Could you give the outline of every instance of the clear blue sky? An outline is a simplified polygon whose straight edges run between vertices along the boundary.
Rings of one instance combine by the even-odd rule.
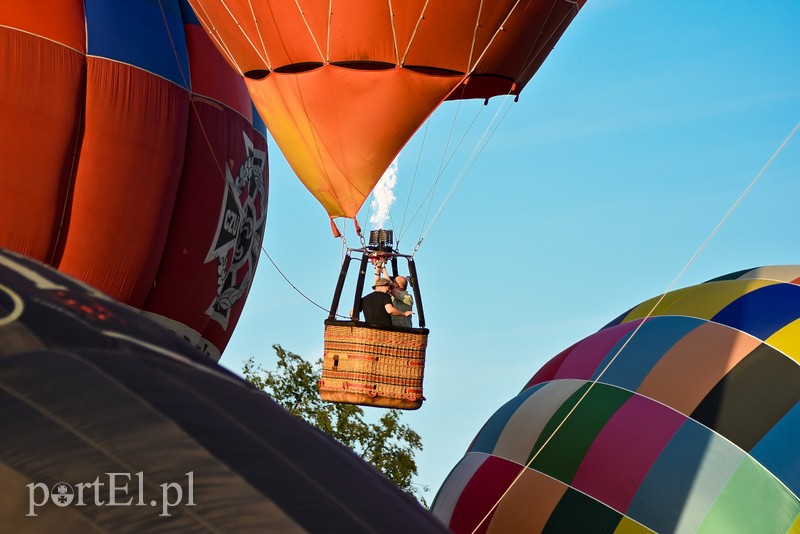
[[[423,408],[402,418],[422,435],[424,450],[418,454],[419,483],[429,486],[428,503],[483,423],[549,359],[637,303],[665,291],[800,120],[800,3],[795,0],[744,1],[740,0],[673,1],[589,0],[516,104],[495,97],[486,108],[479,102],[444,104],[400,155],[392,216],[396,234],[408,203],[406,223],[434,181],[454,122],[449,154],[479,110],[478,119],[439,181],[428,222],[457,178],[496,112],[508,112],[426,237],[416,256],[430,337]],[[787,145],[675,287],[684,287],[736,270],[767,264],[800,264],[800,132]],[[297,180],[270,139],[270,201],[264,249],[297,288],[323,307],[329,306],[341,261],[342,243],[332,237],[325,212]],[[238,372],[250,355],[267,368],[274,366],[273,343],[313,361],[321,357],[324,312],[297,293],[263,255],[242,319],[220,363]],[[424,209],[400,241],[401,250],[411,251],[420,234]],[[347,244],[359,245],[350,228]]]

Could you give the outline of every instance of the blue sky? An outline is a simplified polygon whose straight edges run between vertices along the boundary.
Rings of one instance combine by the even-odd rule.
[[[516,104],[507,99],[443,104],[400,155],[392,218],[397,236],[408,204],[400,250],[410,252],[421,235],[425,206],[411,225],[407,222],[433,184],[445,152],[450,161],[436,187],[428,224],[453,185],[459,184],[415,255],[430,336],[425,381],[426,404],[402,418],[422,436],[424,449],[417,457],[420,484],[429,485],[428,503],[484,422],[551,357],[598,329],[625,310],[667,289],[800,121],[800,3],[793,0],[758,2],[734,0],[681,1],[589,0]],[[682,287],[737,270],[762,265],[800,263],[800,136],[797,132],[674,287]],[[264,249],[297,289],[322,307],[329,307],[342,255],[342,242],[332,237],[325,212],[300,184],[270,139],[270,201]],[[324,312],[291,287],[264,255],[238,327],[220,363],[238,372],[250,356],[269,369],[274,365],[273,343],[313,361],[321,357]],[[347,244],[359,246],[351,227]],[[370,229],[363,209],[362,227]]]

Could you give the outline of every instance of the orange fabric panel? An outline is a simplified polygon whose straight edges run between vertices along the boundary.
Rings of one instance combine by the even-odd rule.
[[[760,341],[744,333],[716,323],[708,322],[690,332],[670,349],[653,368],[638,389],[638,393],[663,403],[688,416],[693,411],[712,388],[740,361],[759,345]]]
[[[6,1],[0,10],[0,26],[7,26],[20,29],[65,45],[85,54],[86,50],[86,43],[83,0],[38,0],[34,1]]]
[[[503,92],[510,89],[515,81],[517,93],[534,73],[578,11],[583,2],[573,3],[560,0],[538,0],[533,2],[461,0],[457,9],[447,0],[411,0],[390,3],[339,0],[330,6],[327,2],[298,3],[294,0],[259,0],[253,1],[189,0],[206,30],[215,37],[219,48],[230,55],[243,73],[253,70],[274,70],[289,65],[312,62],[369,61],[416,67],[422,66],[465,73],[476,67],[476,74],[508,79]]]
[[[475,34],[479,13],[479,2],[463,2],[456,14],[449,2],[429,2],[423,13],[414,6],[410,6],[397,21],[399,47],[406,52],[403,60],[405,66],[430,66],[465,73],[469,70],[470,56],[473,51],[472,41]],[[514,2],[502,1],[492,2],[494,9],[501,9]],[[490,26],[494,24],[481,14],[481,21]],[[481,41],[481,35],[486,32],[479,28],[477,39]],[[494,32],[496,26],[490,30]]]
[[[335,4],[331,20],[329,61],[363,61],[367,58],[371,61],[397,64],[398,55],[395,51],[389,2],[363,2]],[[323,27],[316,35],[325,35],[326,28]]]
[[[272,134],[296,174],[332,217],[354,217],[369,192],[408,139],[444,98],[488,98],[497,94],[518,93],[543,61],[582,4],[560,0],[494,0],[490,3],[479,0],[411,0],[396,2],[264,0],[189,0],[202,24],[224,55],[248,78],[248,87]],[[336,62],[354,68],[349,70],[331,68]],[[383,64],[397,67],[392,71],[375,70]],[[427,78],[421,72],[439,76]]]
[[[188,95],[184,90],[159,77],[128,65],[98,58],[88,58],[85,133],[76,175],[69,228],[58,268],[67,274],[72,275],[130,305],[141,308],[152,285],[163,248],[184,156],[189,107]]]
[[[0,246],[44,262],[51,262],[75,157],[81,123],[84,71],[84,55],[48,40],[23,32],[0,27],[0,70],[6,77],[7,83],[0,83],[0,206]],[[6,17],[24,2],[20,2],[1,17]]]
[[[259,81],[247,80],[251,95],[275,140],[296,174],[332,217],[354,217],[383,172],[418,127],[455,86],[461,81],[460,77],[441,77],[419,74],[403,69],[366,71],[328,66],[296,75],[276,74]]]
[[[456,12],[449,2],[430,3],[413,39],[406,61],[406,65],[429,65],[462,72],[467,72],[490,43],[505,19],[512,10],[516,2],[512,0],[503,0],[483,3],[473,1],[461,6]]]
[[[578,13],[579,8],[567,1],[548,1],[528,2],[516,8],[506,22],[502,23],[503,27],[479,59],[477,64],[473,63],[474,71],[463,86],[454,91],[450,98],[486,98],[503,94],[519,94],[540,67],[561,36]]]
[[[526,468],[522,475],[503,498],[490,519],[487,534],[510,532],[542,532],[553,511],[569,487],[562,482],[540,473]],[[531,506],[531,496],[536,497],[536,506]]]
[[[248,2],[230,2],[189,0],[197,17],[220,51],[236,69],[243,73],[255,70],[269,70],[278,66],[295,62],[322,61],[321,57],[310,33],[305,28],[302,16],[295,5],[284,3],[277,3],[273,5],[259,4],[252,6],[257,10],[258,24]],[[282,32],[278,32],[277,21],[281,21]],[[283,31],[289,37],[283,40]],[[265,43],[270,43],[270,48],[265,47]]]

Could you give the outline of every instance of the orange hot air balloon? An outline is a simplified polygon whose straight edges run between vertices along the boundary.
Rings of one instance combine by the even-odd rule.
[[[204,27],[225,57],[246,78],[248,89],[267,126],[295,173],[331,216],[354,218],[377,181],[415,131],[444,99],[485,98],[502,94],[519,94],[586,0],[492,0],[406,0],[399,2],[340,0],[334,2],[285,0],[189,0]]]

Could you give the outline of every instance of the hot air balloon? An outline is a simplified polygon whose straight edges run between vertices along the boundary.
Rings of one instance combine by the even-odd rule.
[[[0,13],[0,67],[8,83],[0,85],[0,245],[49,264],[158,319],[218,360],[239,318],[256,268],[265,227],[268,190],[265,129],[240,78],[220,57],[185,1],[48,0],[8,4]]]
[[[204,28],[231,65],[244,76],[251,95],[278,146],[299,179],[326,210],[335,236],[342,236],[333,219],[340,217],[353,219],[358,234],[357,213],[391,162],[430,114],[447,99],[488,98],[497,95],[519,95],[582,6],[585,0],[479,1],[414,0],[406,2],[370,2],[347,0],[331,3],[288,0],[189,0]],[[423,401],[422,385],[427,337],[413,255],[402,254],[389,243],[371,235],[369,245],[347,250],[325,329],[325,351],[320,392],[325,399],[399,408],[418,408]],[[402,330],[377,327],[357,320],[368,261],[390,261],[396,270],[398,258],[407,259],[419,313],[419,328]],[[337,308],[352,256],[360,259],[352,321],[338,319]]]
[[[485,424],[439,491],[431,510],[455,532],[500,532],[506,529],[529,532],[795,532],[800,522],[800,465],[796,452],[800,423],[800,266],[770,266],[737,272],[644,302],[550,360],[536,373],[519,394],[499,409]]]
[[[128,307],[40,263],[0,249],[0,426],[0,477],[4,498],[0,500],[0,523],[6,532],[393,532],[448,532],[429,512],[347,448],[293,416],[252,385],[213,362],[167,330]]]
[[[353,218],[390,163],[422,123],[445,99],[484,98],[502,94],[518,94],[534,74],[583,4],[585,0],[479,1],[416,0],[403,2],[367,2],[352,0],[333,2],[297,2],[293,0],[189,0],[199,19],[227,60],[245,77],[250,92],[271,133],[293,170],[331,217]]]

